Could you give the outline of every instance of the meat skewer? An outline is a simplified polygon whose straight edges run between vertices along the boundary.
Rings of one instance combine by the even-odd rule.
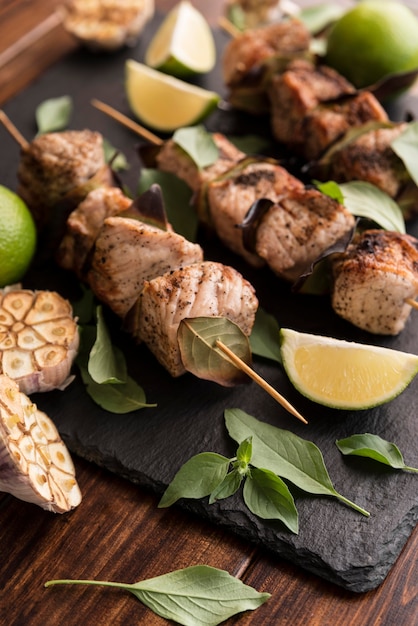
[[[230,217],[225,226],[219,216],[217,233],[226,245],[242,255],[252,264],[260,266],[263,253],[266,260],[271,256],[269,264],[279,276],[287,280],[296,280],[303,270],[303,266],[308,267],[312,259],[318,257],[335,242],[343,238],[354,227],[354,218],[344,207],[338,208],[339,204],[315,190],[305,189],[302,183],[281,168],[288,177],[287,188],[284,184],[277,196],[271,203],[271,214],[267,213],[267,219],[256,227],[258,243],[256,246],[257,254],[250,255],[242,241],[242,237],[235,225],[241,223],[244,219],[251,201],[242,202],[239,206],[242,213],[234,213],[233,197],[225,196],[223,200],[226,208],[224,214],[230,211]],[[301,253],[306,253],[306,242],[298,231],[298,227],[303,234],[304,223],[298,223],[308,203],[318,203],[326,216],[327,209],[331,216],[328,222],[332,238],[327,238],[327,230],[324,226],[326,219],[318,211],[316,228],[318,235],[310,257],[305,256],[299,265],[295,264],[286,269],[274,267],[274,263],[278,257],[284,228],[289,229],[286,235],[287,240],[292,233],[295,238],[288,249],[292,251],[300,240]],[[402,302],[406,307],[403,311],[398,327],[402,329],[406,320],[404,314],[410,311],[410,307],[418,308],[418,303],[411,299],[418,294],[413,288],[405,296]],[[209,197],[211,184],[225,186],[225,180],[234,181],[229,169],[224,176],[203,184]],[[397,334],[385,322],[377,332],[384,334]],[[239,175],[241,166],[245,174],[248,163],[244,160],[231,170]],[[230,185],[234,195],[239,196],[236,185],[232,181]],[[305,230],[312,230],[312,218],[309,223],[309,212],[307,216],[309,227],[305,224]],[[248,195],[249,177],[244,177],[246,189],[244,193]],[[236,240],[224,233],[237,232]],[[289,223],[293,213],[294,226],[289,228]],[[174,172],[174,162],[170,160],[170,171]],[[251,167],[256,167],[257,161],[250,160]],[[267,195],[265,186],[259,197]],[[273,179],[270,177],[269,183],[270,193]],[[269,163],[261,162],[261,168],[265,167]],[[364,322],[361,320],[360,327],[364,328]],[[119,115],[119,121],[123,120],[123,116]],[[288,252],[281,255],[286,258]],[[266,241],[270,244],[264,248]],[[333,307],[336,300],[332,299]],[[180,165],[179,171],[184,171]],[[390,290],[389,283],[386,288]]]
[[[142,247],[149,252],[147,246],[150,237],[156,241],[161,254],[156,265],[152,256],[142,254],[142,260],[146,258],[147,268],[141,281],[134,284],[133,293],[127,300],[113,297],[112,290],[105,289],[98,294],[123,318],[127,319],[131,331],[140,341],[144,341],[173,376],[181,375],[183,369],[178,370],[178,343],[173,338],[180,323],[192,310],[195,315],[226,317],[237,324],[245,335],[249,335],[253,326],[258,303],[254,288],[235,270],[222,264],[203,261],[201,248],[196,244],[192,244],[176,233],[168,226],[167,230],[159,232],[148,224],[117,215],[127,213],[127,206],[117,197],[117,209],[111,209],[111,203],[106,203],[110,196],[115,199],[115,189],[106,187],[89,192],[105,205],[93,212],[93,219],[85,219],[91,208],[89,194],[76,210],[78,217],[67,222],[68,232],[62,243],[64,251],[61,257],[67,269],[71,269],[74,262],[76,274],[89,277],[91,270],[86,270],[90,265],[89,258],[95,247],[103,227],[127,229],[133,229],[139,239],[133,247],[136,254]],[[153,333],[149,334],[149,324],[141,325],[144,307],[141,297],[148,287],[150,291],[156,280],[172,280],[172,288],[179,290],[179,300],[172,300],[170,313],[175,321],[169,324],[159,310],[162,306],[161,295],[157,298],[149,297],[146,301],[147,315],[161,316],[153,326]],[[261,386],[288,411],[303,422],[307,423],[304,417],[282,396],[234,354],[233,364],[241,369]],[[173,241],[174,258],[167,260],[167,246],[163,247],[158,241],[164,239]],[[167,351],[158,351],[154,346],[155,336],[165,339]],[[190,290],[189,282],[197,268],[200,274],[194,289]],[[227,346],[220,342],[218,348],[229,356]],[[74,251],[78,249],[82,251],[81,264]],[[209,294],[206,298],[201,294],[209,285]],[[104,258],[105,248],[99,251],[100,259]],[[182,300],[183,292],[188,294],[186,300]],[[108,242],[108,252],[114,244]],[[97,289],[99,281],[91,286]],[[177,274],[172,265],[178,266]],[[124,243],[124,233],[120,239]],[[108,217],[113,211],[116,215]],[[134,315],[140,311],[142,316]]]

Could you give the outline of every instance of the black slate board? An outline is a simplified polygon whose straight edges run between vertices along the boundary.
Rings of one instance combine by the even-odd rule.
[[[337,450],[334,440],[356,433],[370,432],[397,443],[409,465],[418,465],[417,380],[400,396],[389,404],[369,411],[341,412],[320,407],[303,398],[293,389],[279,366],[258,360],[254,367],[309,419],[309,425],[305,426],[289,415],[272,399],[254,384],[228,390],[188,375],[174,381],[157,363],[144,346],[133,346],[130,338],[120,331],[118,321],[110,317],[114,339],[123,349],[127,357],[130,373],[144,387],[149,402],[158,402],[158,407],[120,416],[104,412],[90,400],[78,378],[66,391],[39,395],[35,399],[39,407],[51,414],[71,451],[161,495],[180,466],[194,454],[211,450],[231,457],[237,446],[228,438],[222,414],[226,408],[240,408],[260,419],[313,441],[321,448],[333,483],[338,491],[371,512],[369,520],[334,499],[310,497],[301,493],[296,494],[300,520],[299,536],[288,533],[280,523],[262,521],[248,512],[238,495],[210,506],[204,501],[181,501],[179,505],[256,543],[324,578],[353,591],[362,592],[375,588],[383,581],[418,520],[418,502],[416,476],[383,468],[361,459],[344,459]],[[35,106],[47,98],[70,94],[74,100],[75,109],[70,128],[89,128],[99,131],[126,155],[133,165],[123,181],[135,190],[139,173],[135,151],[138,138],[90,106],[91,97],[98,98],[129,114],[123,87],[123,68],[125,59],[130,57],[141,61],[147,44],[160,21],[157,15],[136,48],[102,56],[79,51],[60,62],[4,107],[5,111],[29,140],[36,132],[34,117]],[[236,266],[255,286],[262,307],[276,316],[280,326],[380,345],[418,353],[418,312],[413,312],[406,328],[398,338],[373,337],[347,324],[334,314],[326,297],[295,295],[267,270],[252,270],[215,241],[202,241],[207,256]],[[209,128],[232,134],[262,133],[269,136],[268,120],[250,118],[241,114],[218,110],[208,121]],[[79,295],[78,283],[51,265],[34,267],[26,282],[27,286],[56,289],[71,299]],[[0,129],[0,183],[15,188],[19,150],[4,129]],[[219,68],[201,80],[200,85],[223,92]],[[409,95],[398,102],[394,117],[418,107],[414,95]],[[216,36],[219,56],[228,36],[217,31]],[[409,230],[417,236],[416,225]]]

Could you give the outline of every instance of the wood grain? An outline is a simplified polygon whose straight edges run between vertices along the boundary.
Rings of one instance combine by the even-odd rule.
[[[418,568],[416,564],[418,549],[418,527],[413,533],[386,580],[377,590],[361,595],[352,594],[292,566],[214,526],[207,524],[175,508],[159,510],[154,496],[96,466],[75,457],[76,472],[85,499],[78,509],[66,515],[54,515],[4,494],[0,494],[0,623],[9,626],[51,626],[66,625],[129,626],[135,624],[161,626],[167,622],[152,613],[130,594],[119,591],[78,587],[43,588],[44,581],[53,578],[91,578],[132,582],[198,563],[204,563],[225,569],[261,591],[269,591],[273,597],[254,613],[250,613],[228,620],[227,624],[270,626],[274,624],[291,624],[295,626],[345,626],[349,624],[389,626],[413,626],[418,614]],[[20,91],[51,64],[75,47],[75,43],[50,16],[59,2],[48,0],[0,1],[0,102],[4,102]],[[196,0],[195,4],[215,24],[223,3],[218,0]],[[165,11],[175,4],[175,0],[157,0],[157,8]],[[36,27],[46,22],[53,27],[43,32]]]

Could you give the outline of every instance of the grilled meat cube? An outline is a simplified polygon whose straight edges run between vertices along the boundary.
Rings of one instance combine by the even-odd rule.
[[[269,90],[271,105],[271,121],[273,134],[277,140],[287,145],[307,159],[316,159],[334,142],[342,136],[351,128],[373,121],[388,121],[387,114],[374,96],[369,92],[356,93],[354,87],[336,72],[325,66],[315,67],[306,63],[299,62],[287,71],[273,78]]]
[[[200,169],[189,155],[171,139],[165,141],[158,153],[156,158],[158,167],[161,171],[172,173],[185,182],[195,192],[199,191],[203,183],[212,179],[220,175],[232,167],[239,161],[245,157],[245,154],[235,147],[225,136],[220,133],[213,133],[213,139],[217,146],[219,151],[219,156],[216,162],[202,169]]]
[[[71,197],[75,207],[87,194],[92,188],[103,185],[111,185],[113,181],[111,172],[105,162],[103,147],[103,138],[100,133],[87,130],[71,131],[44,134],[37,137],[30,143],[28,148],[22,149],[17,175],[19,183],[18,192],[30,208],[39,226],[43,226],[49,219],[52,211],[63,201]]]
[[[82,279],[83,271],[86,261],[106,218],[124,212],[131,206],[132,202],[118,187],[101,187],[90,192],[75,210],[67,217],[66,232],[58,249],[56,258],[59,265],[65,269],[73,271]]]
[[[357,236],[348,247],[345,253],[336,255],[332,261],[332,270],[334,279],[332,294],[332,306],[337,314],[360,328],[375,334],[396,335],[403,330],[412,308],[405,300],[409,298],[414,299],[418,294],[418,240],[410,235],[381,230],[367,230]]]
[[[177,331],[181,320],[186,318],[219,316],[227,318],[236,323],[247,336],[251,333],[258,305],[253,286],[233,268],[214,262],[207,261],[189,265],[173,272],[164,274],[146,282],[140,296],[133,326],[135,336],[146,344],[158,360],[172,376],[177,377],[186,372],[181,360],[177,337]]]
[[[275,162],[250,160],[218,179],[213,181],[207,185],[207,200],[210,211],[210,217],[217,234],[223,243],[234,252],[242,256],[246,261],[255,266],[261,266],[264,262],[258,255],[248,251],[244,245],[242,231],[237,226],[242,223],[250,207],[257,199],[267,198],[275,202],[292,188],[303,188],[303,184],[286,170]]]
[[[224,83],[231,88],[240,84],[247,76],[251,72],[265,64],[270,65],[277,71],[284,69],[293,58],[308,55],[310,44],[310,33],[302,22],[297,19],[290,19],[265,26],[246,30],[230,40],[224,50],[222,62],[222,71]]]
[[[293,282],[327,249],[351,231],[355,224],[354,217],[347,209],[331,198],[314,189],[292,189],[281,199],[269,209],[258,227],[256,237],[256,251],[259,256],[264,259],[272,270],[280,277]]]
[[[136,301],[143,288],[145,281],[202,260],[203,254],[201,247],[188,241],[180,235],[169,230],[165,231],[135,219],[116,216],[106,218],[97,239],[91,261],[91,267],[87,274],[87,280],[93,292],[118,315],[123,318]]]

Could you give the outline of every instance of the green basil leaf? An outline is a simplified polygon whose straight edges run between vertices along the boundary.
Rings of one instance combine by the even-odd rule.
[[[103,146],[105,161],[107,163],[111,163],[112,170],[116,171],[125,170],[129,169],[129,164],[127,160],[125,155],[118,150],[105,138],[103,138]]]
[[[405,221],[401,210],[397,203],[387,194],[371,184],[363,181],[351,181],[353,182],[339,184],[342,192],[344,200],[343,204],[355,216],[366,218],[375,222],[383,228],[387,230],[393,230],[401,233],[405,233]]]
[[[80,284],[82,295],[80,299],[72,303],[73,313],[75,317],[77,317],[79,325],[83,325],[88,324],[92,320],[94,316],[95,306],[95,296],[91,290],[84,285]]]
[[[298,534],[298,513],[292,496],[286,484],[274,473],[265,469],[253,468],[250,475],[246,479],[243,490],[243,495],[245,503],[252,513],[263,519],[277,519],[283,522],[288,529],[293,533]]]
[[[341,501],[365,515],[369,515],[366,511],[337,492],[332,483],[324,463],[321,451],[314,443],[303,439],[289,431],[283,430],[260,421],[239,409],[226,409],[225,414],[225,420],[227,429],[231,437],[239,443],[250,436],[253,442],[252,465],[258,468],[267,469],[281,477],[288,480],[301,489],[309,493],[336,497]]]
[[[96,340],[91,351],[88,363],[88,370],[90,375],[95,382],[101,384],[113,383],[114,384],[127,382],[127,368],[125,359],[122,351],[113,346],[105,323],[101,306],[97,306],[97,335]]]
[[[315,185],[318,189],[320,191],[324,194],[335,200],[341,204],[345,203],[344,202],[344,197],[339,184],[334,181],[329,181],[323,182],[314,180],[316,181],[313,181]]]
[[[188,127],[184,127],[175,131],[172,137],[173,141],[191,158],[200,170],[215,163],[219,156],[219,150],[213,138],[212,134],[207,131],[203,125]]]
[[[217,500],[225,499],[233,495],[239,488],[243,479],[243,475],[236,469],[231,472],[227,474],[223,481],[214,489],[210,495],[209,504],[213,504]]]
[[[248,465],[251,461],[252,453],[252,438],[250,437],[240,442],[237,452],[237,460],[242,463],[244,463]]]
[[[177,336],[182,362],[186,370],[203,379],[212,381],[224,386],[232,386],[237,384],[249,382],[247,375],[240,370],[231,361],[216,345],[216,340],[220,340],[238,357],[247,364],[251,364],[251,352],[248,338],[235,323],[224,317],[200,317],[196,318],[187,318],[182,320],[179,326]]]
[[[262,357],[276,361],[281,364],[282,363],[279,339],[279,332],[280,328],[274,316],[268,313],[259,307],[256,314],[255,321],[250,337],[250,346],[253,354]]]
[[[394,151],[403,162],[411,177],[418,186],[418,121],[415,121],[408,124],[405,130],[397,137],[392,141],[391,146]]]
[[[161,188],[164,200],[165,210],[169,221],[175,232],[179,233],[192,242],[196,241],[198,222],[197,214],[192,205],[192,192],[188,185],[173,174],[154,169],[142,168],[141,175],[138,187],[138,195],[140,195],[149,189],[152,184],[158,184]]]
[[[73,108],[72,98],[68,95],[60,97],[48,99],[37,106],[35,113],[36,121],[38,129],[38,134],[53,132],[62,130],[66,128],[70,120]]]
[[[50,580],[45,583],[45,587],[61,584],[67,585],[72,584],[113,587],[129,591],[139,600],[157,614],[166,619],[174,621],[185,626],[216,626],[232,616],[244,611],[257,609],[271,597],[269,593],[260,593],[223,570],[203,565],[196,565],[132,584],[102,581],[86,580]]]
[[[262,155],[266,153],[272,146],[271,140],[265,137],[258,135],[248,134],[250,135],[236,136],[229,136],[228,138],[231,143],[237,148],[241,151],[248,155]]]
[[[230,462],[226,457],[215,453],[205,452],[196,455],[190,458],[178,471],[164,493],[158,505],[159,508],[169,507],[181,498],[191,498],[196,499],[205,497],[210,495],[213,491],[224,479],[227,473]]]
[[[125,383],[113,384],[99,384],[93,380],[85,367],[79,365],[80,370],[83,381],[86,386],[87,392],[94,402],[105,410],[117,414],[125,414],[143,408],[151,408],[158,405],[152,404],[147,403],[145,393],[142,387],[137,384],[135,380],[128,376]]]
[[[341,453],[345,455],[351,455],[367,457],[396,469],[409,470],[414,472],[418,472],[418,468],[413,468],[405,465],[402,453],[396,445],[383,439],[377,435],[367,433],[363,434],[356,434],[346,438],[338,440],[336,444]]]
[[[315,35],[321,32],[340,18],[345,11],[344,8],[335,3],[323,3],[305,8],[300,11],[297,16],[305,25],[311,34]]]

